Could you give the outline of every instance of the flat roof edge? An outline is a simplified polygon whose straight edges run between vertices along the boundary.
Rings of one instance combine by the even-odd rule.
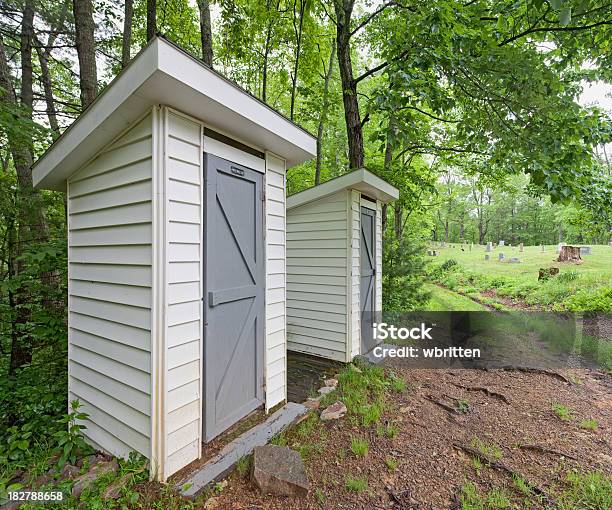
[[[364,168],[343,175],[290,196],[287,199],[287,209],[292,209],[323,198],[344,190],[354,189],[366,194],[374,194],[374,198],[384,203],[388,203],[399,198],[399,190],[381,178]]]

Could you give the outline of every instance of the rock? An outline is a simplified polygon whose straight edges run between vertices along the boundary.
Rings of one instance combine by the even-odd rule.
[[[319,388],[318,393],[322,395],[326,395],[334,391],[336,389],[333,387],[326,386]]]
[[[105,501],[110,499],[115,500],[119,498],[121,494],[121,489],[127,485],[133,477],[133,473],[129,473],[116,480],[110,485],[106,489],[102,494],[102,497]]]
[[[503,252],[498,254],[498,259],[499,261],[503,261],[505,257]]]
[[[254,482],[263,494],[271,494],[281,496],[306,497],[309,489],[309,481],[300,454],[290,448],[274,445],[256,446],[253,455],[253,469],[252,476]]]
[[[331,387],[336,388],[338,385],[338,380],[335,378],[329,378],[331,379],[326,379],[325,378],[324,383],[326,387]]]
[[[321,420],[325,421],[338,419],[342,417],[346,414],[347,410],[346,406],[341,401],[336,401],[336,402],[327,407],[321,414]]]
[[[511,257],[508,262],[511,263],[520,263],[520,259],[516,257]]]
[[[95,463],[95,465],[89,469],[89,471],[77,478],[72,490],[72,497],[79,498],[84,490],[92,485],[97,478],[110,472],[116,473],[118,470],[118,464],[116,458],[111,461],[104,461]]]
[[[486,261],[490,260],[490,255],[486,254],[485,253],[485,257],[484,260]]]
[[[320,399],[318,398],[308,398],[304,404],[304,406],[308,408],[309,409],[315,410],[319,408],[320,406]]]
[[[78,476],[80,472],[80,468],[76,466],[69,464],[65,464],[61,472],[60,477],[62,479],[72,479]]]

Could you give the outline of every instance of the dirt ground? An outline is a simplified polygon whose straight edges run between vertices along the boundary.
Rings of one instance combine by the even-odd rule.
[[[380,424],[365,429],[346,417],[336,422],[317,424],[307,441],[312,443],[304,462],[312,485],[308,497],[302,500],[262,496],[246,476],[234,472],[225,489],[204,508],[265,510],[306,509],[401,509],[437,510],[459,508],[458,497],[464,484],[471,482],[484,493],[494,487],[502,489],[521,501],[511,475],[485,465],[478,468],[471,455],[458,448],[458,444],[488,452],[532,485],[551,493],[563,487],[566,473],[575,468],[584,471],[600,470],[612,476],[612,377],[593,371],[563,371],[564,375],[572,382],[568,383],[550,375],[507,371],[408,369],[397,364],[389,367],[408,383],[405,392],[389,394],[387,408]],[[369,444],[368,454],[360,458],[350,451],[352,438],[366,439]],[[358,492],[348,490],[345,481],[349,477],[367,480],[367,488]],[[572,413],[565,422],[553,410],[554,404],[564,404]],[[596,430],[585,430],[579,425],[588,419],[597,421]],[[394,438],[381,432],[381,425],[396,429]],[[397,463],[395,470],[388,467],[387,462]],[[460,407],[463,412],[450,412]]]

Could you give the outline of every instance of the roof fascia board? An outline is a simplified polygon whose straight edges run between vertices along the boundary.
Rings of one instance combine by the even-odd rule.
[[[399,198],[399,191],[393,186],[365,169],[359,169],[293,195],[287,198],[287,209],[291,209],[328,196],[343,190],[354,189],[371,195],[378,200],[384,203],[390,202]]]

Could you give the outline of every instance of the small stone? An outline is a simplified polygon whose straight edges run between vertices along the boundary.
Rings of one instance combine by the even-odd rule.
[[[320,399],[318,398],[308,398],[304,404],[304,406],[308,408],[308,409],[315,410],[319,408],[320,406]]]
[[[110,485],[106,489],[102,494],[102,498],[106,500],[110,499],[115,500],[119,498],[121,494],[121,489],[129,483],[133,477],[133,473],[129,473],[116,480]]]
[[[321,421],[335,420],[341,418],[346,414],[347,410],[346,406],[341,401],[336,401],[336,402],[327,407],[321,414]]]
[[[409,413],[411,408],[408,406],[402,406],[399,408],[399,412],[403,414]]]
[[[318,393],[322,395],[326,395],[334,391],[335,389],[335,388],[327,386],[325,386],[320,388],[319,387]]]
[[[338,385],[338,380],[334,378],[329,378],[331,379],[326,379],[325,378],[324,383],[326,387],[331,387],[336,388]]]
[[[309,488],[309,480],[299,453],[289,448],[275,445],[266,445],[254,448],[253,459],[253,470],[252,474],[253,480],[262,493],[283,496],[299,497],[303,498],[307,496]]]
[[[80,471],[79,467],[69,464],[65,464],[61,472],[60,477],[62,479],[72,479],[78,476],[80,472]]]
[[[72,490],[72,497],[79,498],[84,490],[92,485],[98,477],[99,477],[110,472],[116,473],[118,470],[118,464],[116,458],[111,461],[96,462],[94,466],[89,469],[89,471],[77,478]]]

